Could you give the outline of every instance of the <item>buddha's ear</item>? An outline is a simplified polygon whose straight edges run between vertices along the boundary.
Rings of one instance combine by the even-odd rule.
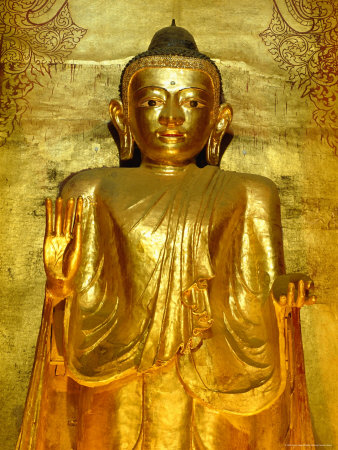
[[[220,146],[223,136],[230,124],[232,120],[232,109],[230,105],[226,104],[221,104],[219,108],[217,117],[213,128],[210,135],[207,146],[206,153],[207,162],[211,165],[218,165],[220,156]]]
[[[133,156],[134,140],[127,120],[124,113],[124,109],[122,103],[116,99],[112,99],[109,105],[109,108],[111,119],[119,135],[120,141],[120,160],[126,160],[131,159]]]

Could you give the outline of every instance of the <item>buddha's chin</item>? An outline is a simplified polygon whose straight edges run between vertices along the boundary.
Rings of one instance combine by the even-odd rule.
[[[176,166],[183,166],[191,163],[200,152],[203,147],[198,146],[189,145],[187,138],[185,136],[181,141],[179,136],[176,141],[170,137],[170,142],[158,138],[156,145],[151,146],[144,143],[144,145],[140,145],[137,143],[142,155],[142,159],[145,161],[150,161],[155,164],[163,165],[164,164]]]
[[[184,142],[186,139],[187,138],[183,135],[163,135],[159,136],[159,138],[160,141],[166,144],[170,144],[175,145],[175,144]]]

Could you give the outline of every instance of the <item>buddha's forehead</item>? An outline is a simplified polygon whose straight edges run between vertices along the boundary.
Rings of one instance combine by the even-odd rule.
[[[145,87],[151,87],[151,86],[163,88],[169,91],[174,91],[189,88],[196,88],[206,90],[211,94],[214,90],[213,82],[209,74],[199,69],[178,68],[148,67],[138,70],[132,77],[129,84],[129,94]]]

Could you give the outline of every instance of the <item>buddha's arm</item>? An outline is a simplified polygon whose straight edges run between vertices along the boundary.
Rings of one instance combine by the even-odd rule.
[[[72,295],[78,297],[84,297],[93,284],[93,279],[96,279],[102,257],[102,250],[100,244],[100,237],[98,229],[96,189],[95,177],[88,170],[88,173],[80,173],[68,181],[63,188],[61,195],[64,201],[69,198],[76,198],[81,197],[83,200],[83,208],[81,228],[81,260],[76,275],[74,279]]]
[[[93,374],[89,370],[92,366],[87,362],[86,355],[105,338],[106,328],[110,326],[110,318],[113,314],[116,303],[115,284],[113,280],[115,261],[112,255],[113,242],[112,223],[104,203],[97,194],[98,186],[104,175],[101,171],[92,170],[87,172],[78,174],[65,185],[62,191],[63,198],[83,196],[82,241],[82,257],[78,272],[75,279],[73,294],[66,299],[63,324],[63,353],[67,374],[81,384],[85,384],[86,380],[90,382]]]
[[[242,294],[247,296],[248,289],[254,297],[261,296],[261,302],[265,303],[274,281],[279,275],[285,274],[285,270],[280,212],[280,204],[276,186],[269,180],[263,177],[247,175],[240,181],[242,185],[245,185],[246,197],[246,205],[244,214],[242,219],[243,227],[242,232],[237,234],[240,240],[235,251],[236,267],[237,278],[243,280]],[[256,300],[252,301],[256,304]]]
[[[78,174],[67,182],[62,190],[61,195],[55,202],[55,222],[52,221],[53,215],[52,200],[46,199],[46,230],[44,244],[44,262],[47,280],[46,285],[47,296],[53,299],[53,304],[78,293],[86,290],[86,284],[90,284],[89,280],[93,278],[97,263],[97,257],[98,239],[96,231],[95,208],[95,183],[85,174]]]
[[[55,229],[51,226],[52,208],[51,202],[47,201],[47,228],[44,249],[44,254],[47,278],[46,289],[46,301],[52,303],[53,310],[52,317],[52,337],[51,360],[53,364],[59,364],[68,359],[73,340],[73,335],[79,335],[82,326],[81,311],[92,308],[99,304],[104,294],[104,288],[100,276],[103,264],[102,246],[99,245],[99,239],[95,190],[96,186],[86,173],[77,175],[68,181],[62,189],[61,196],[56,202]],[[77,217],[79,210],[75,214],[74,223],[72,227],[75,200],[69,200],[77,198],[81,200],[77,202],[83,210],[80,218]]]
[[[269,273],[271,282],[270,291],[272,299],[281,306],[300,307],[306,304],[311,304],[315,301],[315,297],[311,295],[310,288],[313,288],[313,283],[309,276],[299,273],[285,273],[283,249],[281,219],[280,216],[280,202],[276,186],[268,180],[263,179],[262,183],[250,192],[253,198],[251,199],[254,230],[264,250],[266,257],[265,270]]]

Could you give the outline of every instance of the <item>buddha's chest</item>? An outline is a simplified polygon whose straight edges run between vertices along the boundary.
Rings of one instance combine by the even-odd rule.
[[[169,245],[176,248],[175,253],[189,252],[193,255],[201,244],[208,253],[210,241],[213,253],[221,246],[223,241],[231,239],[234,231],[242,215],[243,204],[238,193],[224,189],[223,185],[212,184],[213,180],[205,177],[185,177],[145,176],[135,170],[133,178],[129,173],[121,180],[112,179],[103,184],[99,193],[102,203],[107,210],[108,216],[112,222],[115,232],[119,237],[119,241],[130,253],[147,256],[152,260],[157,261],[164,249]]]

